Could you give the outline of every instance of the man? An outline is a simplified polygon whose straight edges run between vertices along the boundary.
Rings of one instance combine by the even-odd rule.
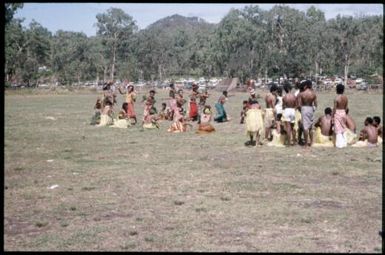
[[[347,128],[353,132],[354,133],[356,133],[356,124],[352,117],[351,116],[350,114],[349,116],[349,108],[347,108],[346,111],[346,124]]]
[[[334,131],[334,132],[336,136],[336,147],[338,148],[342,148],[347,146],[347,142],[345,137],[344,135],[346,127],[347,127],[346,122],[346,110],[348,107],[348,99],[344,94],[343,96],[344,90],[344,85],[339,83],[336,87],[336,91],[337,95],[334,101],[333,113]]]
[[[325,108],[324,113],[325,115],[320,117],[315,124],[316,130],[315,141],[314,145],[323,146],[328,146],[333,147],[333,133],[332,126],[333,128],[332,117],[332,110],[330,107],[326,107],[328,108]]]
[[[356,131],[356,124],[355,122],[349,113],[349,109],[347,107],[346,112],[346,126],[347,128],[345,129],[344,136],[348,145],[350,145],[356,142],[357,138]]]
[[[381,120],[382,119],[378,116],[374,116],[373,119],[373,126],[375,126],[378,130],[378,136],[382,138],[383,138],[382,133],[383,135],[383,128],[381,124],[380,126]]]
[[[295,120],[296,97],[295,95],[291,93],[292,86],[288,83],[287,82],[284,86],[285,95],[282,100],[283,114],[282,120],[284,125],[285,130],[287,134],[287,144],[290,145],[294,145],[294,143],[296,139],[296,133],[294,128]]]
[[[378,116],[374,116],[373,119],[373,126],[376,127],[378,132],[377,131],[378,136],[379,144],[381,144],[383,140],[382,141],[383,135],[382,137],[383,132],[383,128],[381,124],[380,126],[381,120],[382,119]]]
[[[218,100],[218,101],[215,105],[215,106],[217,113],[216,118],[215,116],[214,121],[219,122],[224,122],[228,121],[227,115],[225,110],[224,108],[224,104],[226,101],[226,100],[225,96],[221,95]]]
[[[304,132],[305,148],[312,145],[313,141],[313,134],[312,129],[314,118],[314,113],[315,109],[317,106],[317,97],[315,93],[312,89],[312,82],[309,80],[305,80],[303,86],[304,84],[304,91],[299,93],[298,97],[299,101],[299,105],[301,108],[301,114],[302,118],[301,120],[303,127]]]
[[[265,140],[271,140],[272,137],[271,130],[273,124],[274,118],[274,107],[276,102],[276,98],[275,94],[277,90],[277,86],[276,84],[272,84],[270,91],[265,97],[265,101],[266,105],[264,120],[265,136]]]
[[[365,127],[361,130],[360,134],[359,141],[352,146],[357,147],[373,147],[377,146],[378,142],[378,132],[377,128],[373,125],[373,120],[371,117],[367,117],[364,123]]]

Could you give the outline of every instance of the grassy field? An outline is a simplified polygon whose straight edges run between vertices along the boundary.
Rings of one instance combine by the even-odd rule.
[[[217,132],[207,135],[198,135],[193,132],[171,134],[166,131],[171,122],[162,122],[159,130],[142,130],[138,126],[127,129],[89,126],[97,93],[65,94],[22,93],[9,91],[5,94],[4,195],[4,250],[9,251],[166,251],[259,252],[343,252],[382,253],[382,240],[378,233],[382,228],[382,146],[374,149],[360,148],[312,148],[306,151],[302,147],[278,148],[265,146],[248,148],[243,145],[247,139],[244,126],[239,124],[239,113],[247,94],[234,92],[225,106],[233,121],[214,125]],[[357,122],[358,130],[362,129],[365,116],[383,115],[383,93],[348,92],[350,113]],[[315,117],[322,116],[324,107],[332,105],[335,93],[318,93],[319,106]],[[158,109],[167,96],[166,91],[159,91],[156,96]],[[219,92],[212,92],[208,102],[213,106],[219,96]],[[137,101],[136,109],[140,119],[143,112],[143,106]],[[118,96],[120,106],[124,97]]]

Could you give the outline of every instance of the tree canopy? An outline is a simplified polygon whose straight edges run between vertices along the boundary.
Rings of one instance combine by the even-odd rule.
[[[284,5],[276,5],[270,11],[265,11],[256,6],[248,6],[242,9],[233,9],[216,25],[195,17],[184,17],[176,14],[157,21],[145,29],[139,30],[134,19],[122,10],[117,8],[111,8],[105,12],[96,15],[97,35],[89,37],[82,33],[67,31],[57,31],[54,35],[34,20],[26,27],[22,27],[22,21],[13,18],[15,11],[23,4],[6,4],[5,49],[5,65],[6,83],[14,80],[31,84],[35,84],[45,78],[64,84],[74,84],[88,80],[127,79],[163,80],[170,77],[195,76],[216,76],[239,77],[243,81],[248,78],[281,77],[309,77],[317,75],[337,75],[346,77],[351,74],[364,77],[383,72],[383,16],[338,16],[327,21],[323,12],[313,6],[304,12]]]

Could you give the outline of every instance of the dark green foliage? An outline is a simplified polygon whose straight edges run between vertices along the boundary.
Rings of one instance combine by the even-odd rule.
[[[210,24],[199,18],[174,15],[162,19],[139,31],[132,17],[120,9],[112,8],[96,16],[97,36],[89,37],[82,33],[59,31],[53,35],[34,20],[28,28],[22,27],[21,20],[12,19],[14,11],[21,7],[14,3],[7,6],[8,19],[5,31],[5,84],[9,84],[15,80],[30,84],[40,83],[47,79],[70,85],[86,81],[95,81],[112,79],[147,80],[163,80],[167,78],[213,76],[239,77],[243,83],[247,78],[282,77],[310,77],[318,74],[347,76],[351,74],[369,79],[371,75],[383,73],[383,23],[382,16],[373,16],[337,17],[327,21],[323,12],[312,6],[305,12],[282,5],[276,5],[269,11],[264,11],[257,6],[248,6],[239,10],[233,9],[217,24]],[[44,72],[38,69],[43,66],[48,67]]]

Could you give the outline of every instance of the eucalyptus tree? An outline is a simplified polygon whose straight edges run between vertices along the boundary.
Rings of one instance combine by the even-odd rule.
[[[338,15],[336,18],[331,20],[329,25],[333,32],[334,44],[338,49],[336,57],[336,61],[341,67],[343,66],[344,79],[345,87],[347,84],[347,78],[349,74],[349,68],[354,62],[356,58],[356,51],[354,51],[358,42],[359,30],[358,22],[351,16],[342,16]]]
[[[26,57],[26,51],[28,43],[26,36],[25,30],[22,25],[23,20],[19,19],[12,19],[5,27],[4,45],[5,67],[5,83],[7,84],[12,81],[21,80],[21,74]]]
[[[80,83],[86,75],[88,66],[87,59],[88,44],[88,40],[87,36],[83,33],[77,32],[73,32],[58,30],[53,37],[52,48],[53,52],[52,56],[52,67],[57,77],[57,80],[62,84],[72,85],[72,83],[76,82]]]
[[[115,73],[118,50],[122,50],[122,44],[127,45],[128,40],[133,34],[138,29],[136,23],[131,16],[127,14],[122,10],[118,8],[109,8],[106,13],[97,14],[96,16],[98,29],[97,34],[103,38],[104,45],[108,50],[108,56],[110,60],[110,79],[113,80]]]
[[[4,3],[5,11],[5,23],[6,25],[13,20],[14,14],[16,13],[17,9],[22,8],[24,4],[22,3]]]

